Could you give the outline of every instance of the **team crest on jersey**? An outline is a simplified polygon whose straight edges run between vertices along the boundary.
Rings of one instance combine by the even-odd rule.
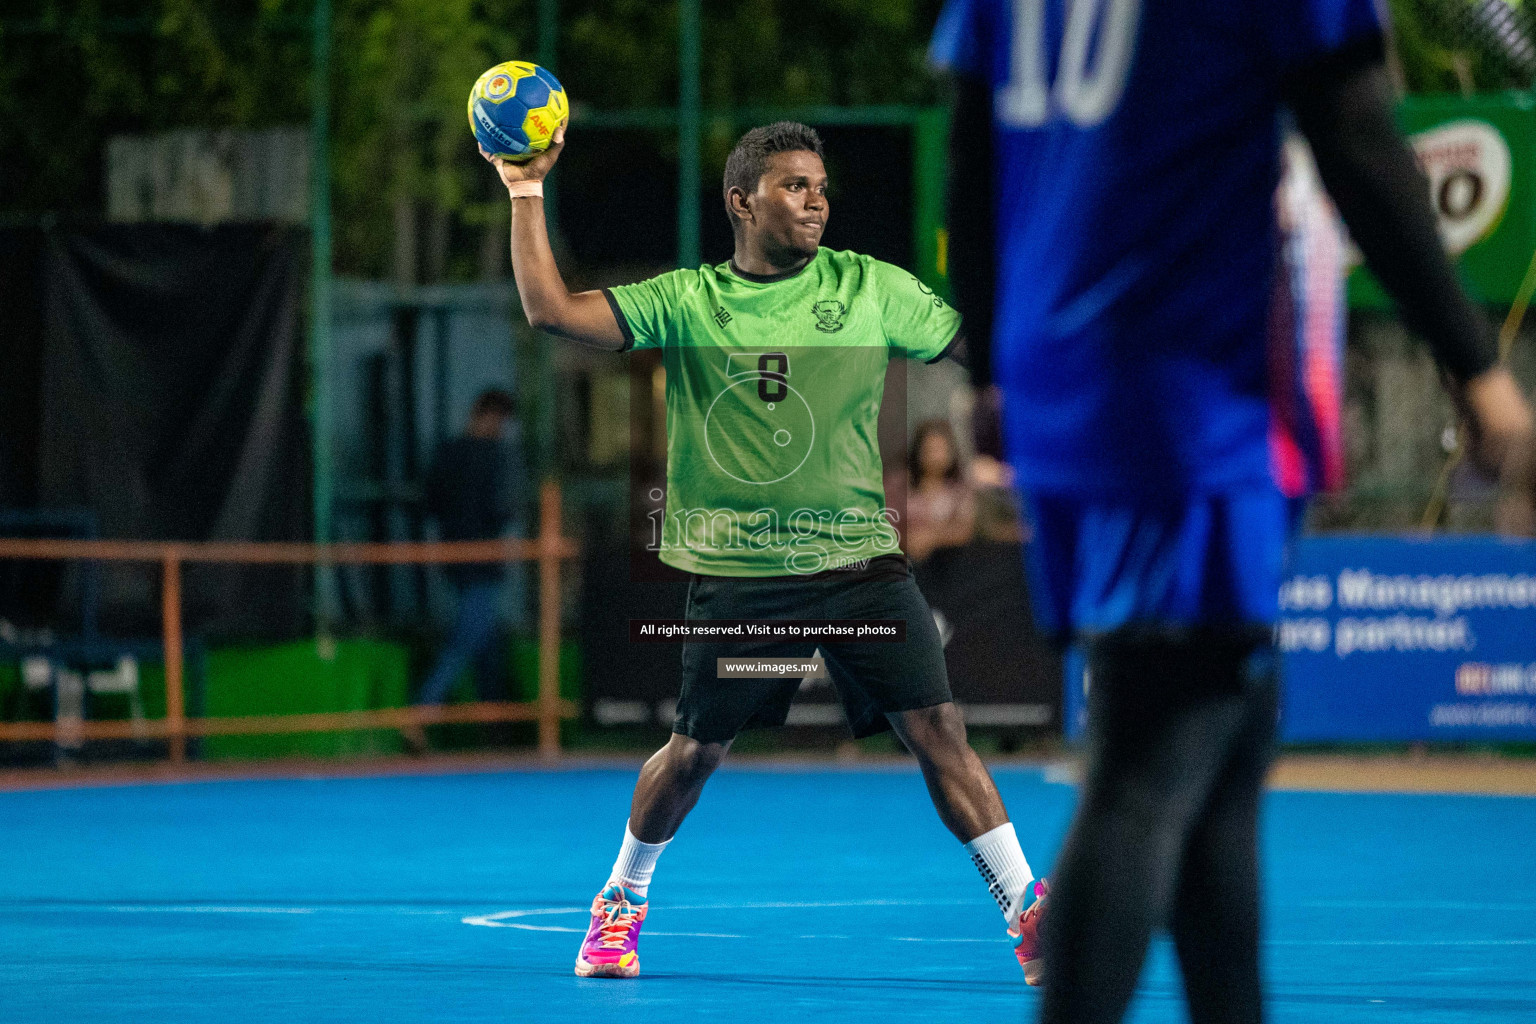
[[[843,320],[848,308],[838,300],[822,300],[813,304],[812,311],[816,319],[816,329],[823,333],[834,333],[841,330],[845,325]]]
[[[913,279],[921,293],[931,298],[934,308],[943,308],[945,304],[944,300],[928,287],[919,279],[913,276]]]

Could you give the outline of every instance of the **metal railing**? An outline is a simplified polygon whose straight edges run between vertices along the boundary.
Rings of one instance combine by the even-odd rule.
[[[155,541],[0,539],[0,560],[72,560],[158,563],[161,568],[161,617],[167,717],[142,723],[112,720],[65,724],[58,722],[0,722],[0,741],[62,741],[65,728],[78,739],[165,738],[172,762],[184,761],[188,737],[395,729],[433,724],[537,721],[539,753],[550,756],[559,752],[559,721],[579,715],[577,705],[558,696],[561,562],[579,554],[575,542],[561,535],[561,490],[552,482],[541,489],[539,533],[535,538],[429,543],[159,542]],[[185,710],[182,566],[187,563],[266,565],[406,564],[495,562],[534,561],[539,566],[538,693],[534,701],[505,701],[323,713],[244,716],[188,717]]]

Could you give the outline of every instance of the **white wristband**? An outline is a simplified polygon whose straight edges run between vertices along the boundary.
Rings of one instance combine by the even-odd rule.
[[[537,197],[543,197],[543,188],[541,180],[529,180],[509,183],[507,187],[508,193],[511,198]]]

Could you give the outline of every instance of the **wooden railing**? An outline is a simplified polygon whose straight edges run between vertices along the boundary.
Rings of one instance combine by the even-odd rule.
[[[142,723],[126,721],[88,721],[70,726],[70,735],[82,739],[167,738],[171,760],[184,761],[187,737],[388,729],[444,723],[538,722],[538,751],[549,756],[559,752],[559,721],[579,714],[575,705],[558,697],[561,561],[578,555],[577,544],[561,535],[561,495],[557,485],[547,482],[541,490],[539,534],[532,540],[515,539],[432,543],[388,543],[176,542],[0,538],[0,560],[74,560],[160,563],[162,576],[161,611],[167,717]],[[185,563],[242,564],[432,564],[536,561],[539,575],[538,658],[538,697],[532,702],[489,702],[328,713],[188,718],[185,711],[184,660],[180,574]],[[0,741],[61,740],[59,722],[0,723]]]

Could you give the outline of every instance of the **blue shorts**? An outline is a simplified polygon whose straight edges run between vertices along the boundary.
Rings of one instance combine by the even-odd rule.
[[[1104,499],[1048,493],[1025,494],[1025,506],[1034,532],[1026,556],[1036,617],[1043,629],[1063,640],[1130,626],[1162,628],[1223,627],[1268,629],[1276,619],[1285,552],[1301,507],[1272,487],[1261,485],[1161,503]]]

